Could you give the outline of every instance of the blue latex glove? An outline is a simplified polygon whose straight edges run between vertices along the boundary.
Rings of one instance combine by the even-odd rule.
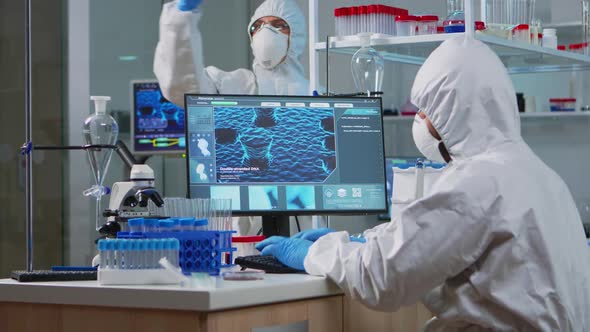
[[[181,11],[191,11],[198,7],[202,0],[179,0],[177,6],[177,8]]]
[[[330,228],[320,228],[318,229],[310,229],[300,232],[293,236],[293,238],[298,238],[311,241],[314,242],[321,237],[329,233],[334,232],[336,231]]]
[[[287,239],[287,237],[281,236],[272,236],[256,244],[255,247],[258,251],[263,251],[264,248],[270,245],[279,243]]]
[[[262,256],[271,255],[277,258],[282,263],[292,268],[303,271],[305,270],[304,265],[304,261],[309,249],[313,243],[312,241],[295,238],[285,238],[287,239],[282,239],[278,242],[268,245],[262,249]]]
[[[349,238],[351,242],[353,242],[366,243],[366,239],[364,237],[360,236],[350,236]]]

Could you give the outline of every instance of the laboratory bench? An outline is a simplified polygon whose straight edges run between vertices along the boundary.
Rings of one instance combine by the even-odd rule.
[[[289,331],[300,330],[303,323],[304,331],[417,331],[430,316],[422,306],[406,307],[395,313],[379,313],[368,309],[344,296],[342,291],[333,283],[325,278],[299,274],[286,274],[280,275],[266,274],[264,280],[246,281],[230,281],[212,277],[206,284],[183,286],[178,285],[104,286],[95,281],[20,283],[10,279],[0,279],[0,331],[21,332],[68,332],[72,331],[94,332],[129,332],[172,331],[176,332],[263,331],[270,327],[282,327]]]

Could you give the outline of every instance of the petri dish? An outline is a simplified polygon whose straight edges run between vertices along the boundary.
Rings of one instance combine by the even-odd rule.
[[[224,280],[239,281],[260,280],[264,279],[265,272],[261,270],[250,269],[242,271],[225,271],[220,274]]]

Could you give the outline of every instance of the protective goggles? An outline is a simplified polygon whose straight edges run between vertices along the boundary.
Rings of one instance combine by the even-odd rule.
[[[289,26],[284,20],[280,19],[276,19],[269,22],[264,22],[262,18],[254,22],[250,27],[249,32],[251,36],[252,36],[261,29],[266,26],[271,27],[273,30],[282,32],[283,33],[287,34],[291,31]]]

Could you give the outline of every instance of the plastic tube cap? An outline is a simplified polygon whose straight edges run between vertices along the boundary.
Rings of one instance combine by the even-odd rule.
[[[194,226],[204,226],[208,225],[208,220],[206,219],[199,219],[194,221]]]
[[[195,219],[193,218],[180,218],[179,221],[181,226],[193,226],[195,221]]]
[[[144,219],[143,222],[144,226],[149,227],[154,227],[158,226],[158,220],[156,219]]]
[[[128,220],[128,226],[134,227],[136,226],[140,226],[144,225],[144,219],[142,218],[133,218]]]
[[[94,101],[95,107],[95,112],[98,114],[105,114],[106,112],[106,106],[107,102],[111,100],[111,96],[91,96],[90,99]]]

